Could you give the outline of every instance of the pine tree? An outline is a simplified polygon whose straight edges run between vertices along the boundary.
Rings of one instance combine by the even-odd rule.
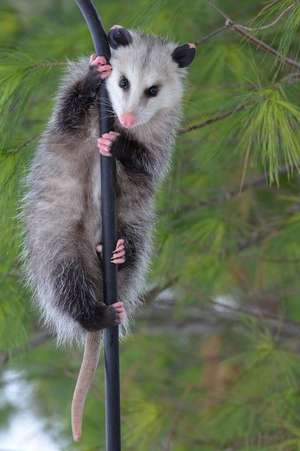
[[[244,0],[241,5],[231,0],[218,1],[194,0],[188,4],[174,0],[111,2],[97,2],[107,26],[117,23],[164,35],[181,42],[198,42],[198,55],[190,74],[185,100],[185,120],[178,139],[171,172],[157,199],[159,215],[154,257],[144,308],[139,313],[132,335],[122,346],[122,388],[124,449],[144,451],[156,450],[173,451],[263,450],[286,451],[300,449],[299,380],[300,287],[298,274],[300,267],[300,215],[299,211],[300,165],[300,94],[298,84],[300,77],[299,41],[300,3],[294,0]],[[0,271],[1,276],[0,333],[3,367],[3,388],[8,384],[6,368],[18,371],[18,376],[33,385],[33,408],[45,421],[45,427],[56,437],[61,449],[97,450],[103,441],[102,373],[88,403],[84,442],[75,446],[69,441],[71,435],[67,413],[81,353],[75,350],[60,351],[40,327],[36,313],[29,301],[31,295],[23,287],[18,257],[22,226],[16,215],[23,188],[22,181],[41,133],[50,114],[57,84],[68,60],[91,53],[90,37],[74,2],[14,0],[1,5],[0,58],[0,184],[1,230]],[[1,409],[1,424],[4,428],[16,412],[12,405],[6,404]]]

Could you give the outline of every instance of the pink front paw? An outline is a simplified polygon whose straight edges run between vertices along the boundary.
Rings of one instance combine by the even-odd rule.
[[[91,55],[90,60],[89,62],[90,66],[96,67],[97,70],[100,74],[101,79],[106,79],[111,74],[112,70],[112,69],[111,65],[107,63],[106,58],[103,56],[97,56],[95,54]]]
[[[117,303],[113,303],[112,306],[114,308],[116,315],[116,323],[119,324],[120,324],[125,320],[126,316],[126,311],[123,302],[115,302]]]
[[[97,141],[97,145],[101,155],[106,156],[112,156],[111,151],[111,147],[114,141],[118,138],[119,134],[119,133],[112,131],[108,132],[110,133],[106,133],[101,136]]]

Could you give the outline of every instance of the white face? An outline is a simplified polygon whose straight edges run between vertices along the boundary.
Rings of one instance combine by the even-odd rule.
[[[147,53],[147,48],[132,45],[127,47],[120,47],[116,50],[112,52],[111,64],[113,69],[111,74],[107,81],[107,86],[113,108],[118,118],[121,125],[126,128],[133,128],[140,125],[144,125],[148,123],[153,119],[163,110],[175,108],[181,101],[183,86],[182,80],[183,72],[179,70],[177,64],[172,61],[171,52],[168,48]]]

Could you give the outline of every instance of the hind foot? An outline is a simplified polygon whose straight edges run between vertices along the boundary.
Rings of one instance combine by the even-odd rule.
[[[123,302],[119,302],[121,301],[114,303],[110,306],[114,308],[116,316],[115,318],[115,322],[119,325],[120,324],[125,320],[126,316],[126,311]]]
[[[90,332],[96,331],[115,326],[119,325],[125,320],[126,316],[126,312],[124,307],[123,302],[118,301],[110,305],[107,305],[103,302],[98,302],[92,306],[92,308],[79,313],[75,318],[81,325],[85,329]]]
[[[96,69],[99,73],[102,80],[103,80],[109,77],[112,71],[112,67],[111,65],[107,63],[106,58],[103,56],[97,56],[95,54],[91,55],[90,60],[89,62],[90,66],[97,68]]]
[[[110,261],[115,264],[117,265],[125,263],[126,259],[125,240],[123,239],[118,239],[117,244]],[[100,244],[96,246],[96,251],[101,254],[102,254],[102,250],[103,248],[102,244]]]
[[[113,253],[111,260],[112,263],[116,264],[116,265],[125,263],[126,259],[125,243],[124,239],[119,239],[117,242],[116,248]]]
[[[111,148],[114,141],[118,138],[120,134],[116,132],[112,131],[108,132],[110,133],[106,133],[101,136],[97,141],[97,146],[101,155],[105,156],[110,157],[112,156],[111,152]]]

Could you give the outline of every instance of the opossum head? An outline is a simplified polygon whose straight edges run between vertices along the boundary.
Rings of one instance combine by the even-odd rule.
[[[109,32],[108,37],[112,52],[111,63],[113,69],[111,75],[107,80],[107,87],[113,109],[122,127],[131,128],[147,124],[163,110],[167,115],[168,110],[174,109],[180,105],[183,91],[183,83],[186,72],[186,67],[190,65],[195,56],[195,47],[192,43],[178,46],[159,37],[144,34],[115,26]]]

